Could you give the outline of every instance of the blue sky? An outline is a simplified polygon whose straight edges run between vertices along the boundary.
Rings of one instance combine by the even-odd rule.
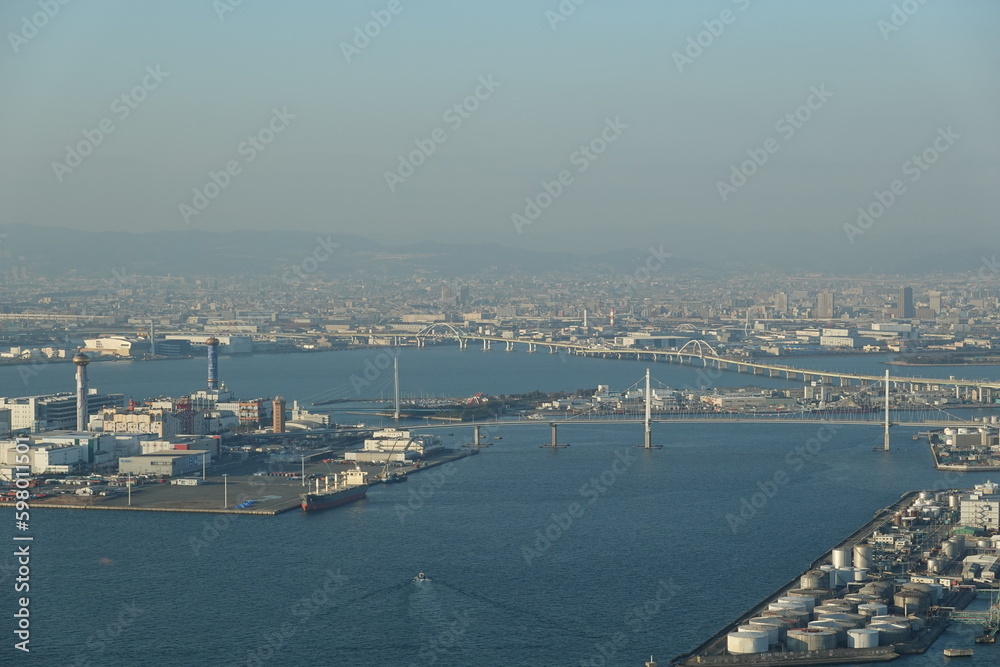
[[[390,0],[344,2],[244,0],[221,18],[212,0],[143,1],[71,0],[34,32],[24,24],[41,11],[38,1],[6,0],[0,7],[0,91],[2,224],[23,222],[98,230],[295,229],[355,233],[385,241],[493,241],[507,245],[588,252],[671,242],[679,254],[704,252],[706,240],[812,232],[847,253],[913,233],[921,238],[989,230],[996,205],[1000,52],[1000,3],[886,0],[673,2],[589,0],[552,28],[558,0],[456,1],[400,0],[397,15],[347,61],[342,49]],[[844,229],[898,179],[906,189],[853,244]],[[932,147],[940,129],[958,135],[915,182],[902,172],[908,158]],[[565,169],[572,179],[546,209],[519,230],[511,215],[521,215]],[[268,127],[276,108],[294,116],[252,162],[240,144]],[[196,216],[182,211],[230,160],[240,169]],[[399,172],[399,155],[407,156],[440,129],[434,151],[390,190],[385,172]],[[771,138],[778,148],[738,188],[723,194],[732,173]],[[456,128],[444,113],[475,92],[482,76],[499,83]],[[115,126],[71,172],[53,166],[67,161],[67,148],[93,137],[103,120]],[[790,135],[775,128],[778,120],[802,106],[817,88],[830,93]],[[600,137],[609,118],[626,127],[593,159],[573,160],[574,151]],[[143,83],[156,83],[123,119],[119,98]],[[704,48],[679,71],[676,59],[700,33]],[[146,75],[155,67],[168,74],[157,83]]]

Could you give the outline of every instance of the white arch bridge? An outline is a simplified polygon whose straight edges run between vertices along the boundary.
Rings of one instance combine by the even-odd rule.
[[[346,333],[329,335],[345,337],[360,344],[409,345],[424,347],[428,342],[455,341],[460,349],[468,349],[471,344],[490,350],[502,345],[505,351],[525,350],[530,353],[545,351],[551,354],[564,353],[578,356],[649,361],[693,365],[718,371],[726,371],[782,378],[787,380],[822,381],[843,387],[858,385],[864,387],[884,383],[885,377],[877,375],[807,369],[748,359],[725,357],[703,340],[691,340],[678,350],[615,348],[574,342],[554,341],[493,336],[471,333],[451,324],[437,322],[414,333],[391,332],[383,334],[368,334]],[[889,380],[893,386],[911,391],[944,387],[954,388],[956,398],[974,398],[983,403],[991,403],[1000,396],[1000,381],[985,379],[951,379],[899,376],[890,376]]]

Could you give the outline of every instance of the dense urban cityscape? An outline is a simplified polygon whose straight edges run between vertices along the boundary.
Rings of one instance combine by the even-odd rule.
[[[1000,142],[996,0],[679,1],[473,0],[322,2],[4,0],[0,82],[0,542],[1,666],[248,667],[790,667],[859,665],[996,667],[1000,626],[1000,257],[995,220]]]

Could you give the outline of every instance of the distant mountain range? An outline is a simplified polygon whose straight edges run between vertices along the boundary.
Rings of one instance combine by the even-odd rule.
[[[182,275],[213,276],[236,275],[280,275],[291,267],[300,266],[308,273],[333,276],[356,275],[410,275],[424,273],[444,278],[473,274],[503,277],[560,273],[618,278],[640,272],[649,260],[658,275],[687,271],[715,274],[718,270],[698,261],[669,257],[661,259],[649,250],[621,250],[590,255],[517,249],[492,243],[474,244],[421,243],[390,246],[358,235],[293,231],[269,231],[213,232],[197,230],[169,231],[141,233],[91,232],[74,229],[25,225],[0,225],[0,276],[8,265],[30,266],[32,275],[65,275],[71,272],[101,275],[122,267],[137,275]]]

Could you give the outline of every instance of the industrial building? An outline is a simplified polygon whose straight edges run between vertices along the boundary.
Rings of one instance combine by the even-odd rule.
[[[959,525],[974,527],[987,531],[995,531],[1000,530],[1000,494],[997,493],[998,487],[997,483],[988,482],[974,487],[973,493],[961,496],[960,505],[960,514]]]
[[[425,456],[438,451],[442,448],[439,439],[433,436],[413,436],[410,431],[390,428],[374,432],[371,438],[365,440],[362,450],[344,452],[345,459],[351,461],[374,463],[393,462],[404,462],[408,460]]]
[[[20,442],[28,444],[28,450],[21,455],[27,455],[32,474],[51,474],[75,472],[85,466],[111,465],[121,456],[139,452],[139,439],[135,436],[93,434],[68,430],[70,431],[53,431],[22,438]],[[18,461],[16,447],[18,443],[14,440],[0,441],[0,463],[4,466],[14,466]]]
[[[209,453],[202,450],[175,451],[171,450],[121,458],[119,462],[119,473],[123,474],[144,475],[162,475],[173,476],[182,475],[201,470],[205,464]]]
[[[91,420],[90,425],[98,430],[108,433],[134,433],[151,434],[161,437],[167,437],[175,435],[181,431],[181,421],[172,411],[158,408],[137,408],[131,407],[127,409],[117,408],[107,408],[102,410],[98,416]]]
[[[55,394],[10,398],[0,397],[0,409],[9,409],[11,413],[11,430],[37,432],[59,429],[69,429],[77,427],[77,394],[69,392]],[[120,407],[124,405],[124,396],[120,394],[99,394],[96,389],[91,388],[86,395],[88,416],[94,415],[104,408]]]
[[[118,336],[106,336],[97,338],[85,339],[83,351],[100,356],[113,356],[124,357],[141,356],[150,353],[151,349],[149,341]]]

